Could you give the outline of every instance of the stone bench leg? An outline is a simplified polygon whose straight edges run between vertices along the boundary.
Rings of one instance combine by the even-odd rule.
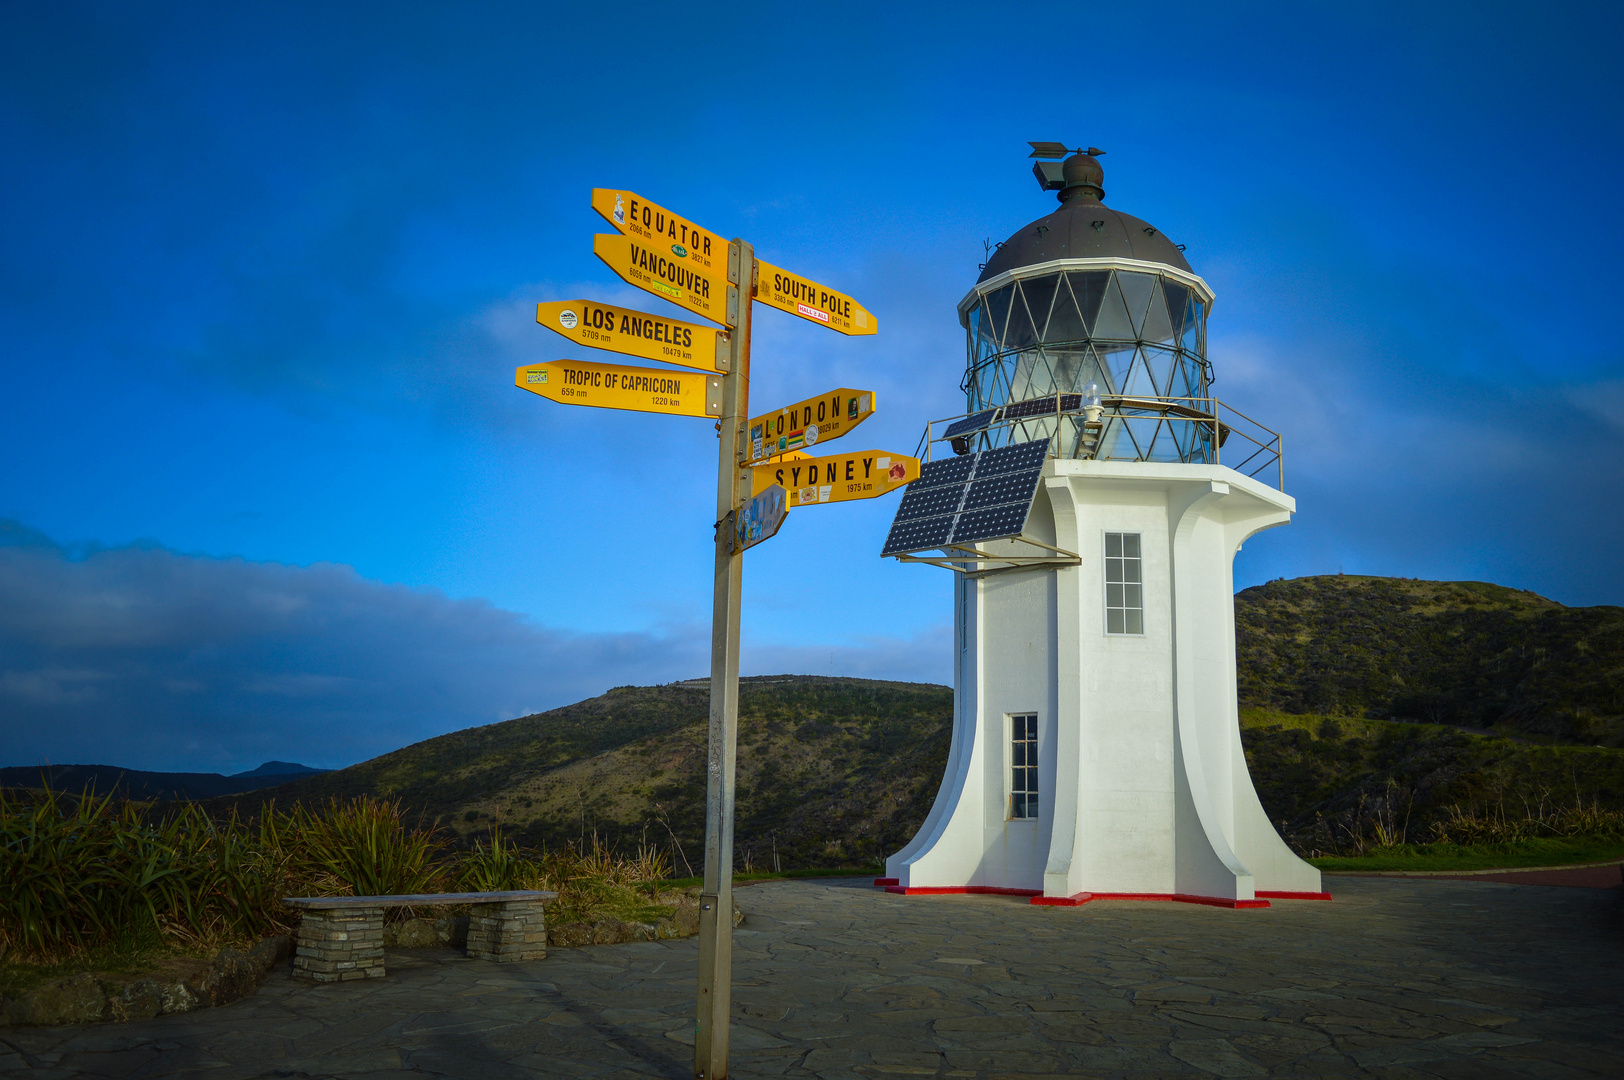
[[[382,977],[385,973],[383,945],[383,907],[320,911],[306,911],[301,914],[294,965],[295,976],[321,983]]]
[[[538,960],[546,957],[546,935],[543,901],[511,901],[473,905],[467,943],[467,955],[472,958],[501,962]]]

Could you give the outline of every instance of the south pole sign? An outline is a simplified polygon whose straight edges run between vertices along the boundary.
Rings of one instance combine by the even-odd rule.
[[[756,299],[760,302],[847,335],[872,335],[878,332],[875,318],[851,297],[789,271],[758,260],[759,278]]]
[[[537,323],[577,344],[687,368],[686,372],[562,359],[525,365],[515,371],[516,386],[562,404],[706,418],[715,422],[719,438],[714,549],[711,673],[704,877],[701,890],[694,1071],[695,1080],[726,1080],[728,1068],[731,979],[733,842],[743,553],[777,534],[792,507],[881,496],[918,477],[918,459],[878,450],[811,458],[803,450],[848,433],[875,412],[874,392],[842,388],[751,419],[748,410],[753,311],[756,301],[850,336],[876,333],[874,316],[845,294],[755,258],[753,245],[737,237],[731,241],[629,190],[599,188],[592,191],[591,207],[617,231],[593,236],[593,252],[625,282],[723,327],[704,326],[587,300],[540,303]]]

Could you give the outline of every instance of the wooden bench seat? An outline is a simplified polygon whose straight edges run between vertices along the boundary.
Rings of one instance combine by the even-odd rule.
[[[294,966],[296,975],[319,983],[382,977],[385,973],[383,946],[383,917],[387,908],[400,907],[472,905],[467,952],[470,957],[504,963],[540,959],[546,956],[545,903],[557,897],[555,892],[539,890],[380,896],[284,897],[282,903],[301,912]]]

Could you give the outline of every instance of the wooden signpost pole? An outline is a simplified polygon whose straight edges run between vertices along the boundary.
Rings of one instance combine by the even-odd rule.
[[[727,308],[731,323],[728,371],[723,377],[719,448],[714,590],[704,878],[700,905],[698,1011],[695,1038],[695,1077],[701,1080],[725,1080],[728,1070],[732,945],[732,873],[743,548],[737,539],[736,516],[753,494],[751,470],[746,467],[749,445],[747,434],[752,291],[755,262],[752,244],[734,239],[729,251]]]

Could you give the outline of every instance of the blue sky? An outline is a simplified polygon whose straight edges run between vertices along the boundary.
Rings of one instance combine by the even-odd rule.
[[[953,305],[972,285],[984,249],[1053,207],[1029,175],[1028,138],[1105,146],[1108,201],[1171,235],[1218,294],[1209,336],[1218,396],[1283,433],[1297,520],[1246,545],[1236,585],[1328,571],[1499,581],[1573,604],[1623,603],[1624,356],[1619,344],[1621,17],[1613,5],[1159,5],[1118,12],[1062,5],[725,6],[8,4],[0,14],[0,520],[0,764],[86,761],[233,772],[274,756],[338,766],[441,732],[554,706],[618,685],[697,676],[706,671],[714,435],[705,421],[567,409],[512,387],[516,364],[588,354],[534,324],[536,301],[581,297],[676,313],[617,280],[592,254],[591,187],[627,187],[861,300],[879,319],[878,336],[852,340],[758,307],[753,398],[758,408],[845,385],[877,390],[881,410],[846,443],[910,452],[926,419],[957,413],[964,346]],[[947,681],[951,614],[947,573],[877,558],[893,499],[800,511],[746,566],[745,673],[792,671]]]

